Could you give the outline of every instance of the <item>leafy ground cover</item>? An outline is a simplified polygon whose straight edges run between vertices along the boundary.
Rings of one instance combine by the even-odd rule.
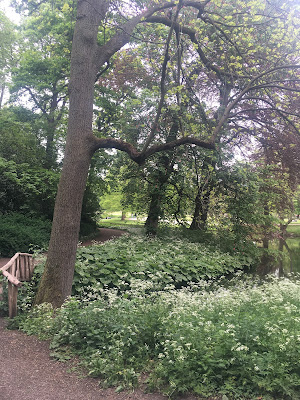
[[[15,322],[21,329],[29,334],[36,334],[51,341],[52,355],[61,360],[77,355],[92,376],[101,377],[101,384],[116,386],[117,390],[136,385],[145,379],[150,390],[159,390],[171,396],[191,391],[205,398],[212,396],[229,399],[294,400],[300,398],[300,275],[294,275],[289,278],[260,280],[244,273],[245,266],[252,263],[252,258],[237,251],[234,256],[186,239],[176,240],[172,236],[148,240],[139,236],[122,236],[116,240],[78,249],[73,295],[60,310],[54,310],[47,304],[34,308],[17,318]],[[31,304],[36,284],[42,271],[42,265],[36,268],[35,280],[27,286],[27,297],[23,298],[23,310]]]
[[[60,310],[54,312],[49,305],[43,305],[32,310],[28,317],[20,322],[21,329],[28,333],[51,339],[52,353],[61,359],[73,353],[79,355],[92,376],[100,376],[104,385],[119,385],[118,389],[138,383],[145,372],[150,389],[156,388],[170,395],[191,391],[203,396],[222,395],[230,399],[298,399],[300,394],[300,371],[299,367],[300,347],[300,276],[289,279],[272,279],[262,282],[252,278],[247,280],[234,279],[226,287],[215,281],[201,281],[189,288],[146,293],[144,286],[132,288],[130,292],[119,296],[115,289],[102,289],[93,300],[88,296],[80,299],[70,298]]]
[[[174,238],[154,239],[149,240],[144,237],[132,236],[124,236],[113,241],[98,245],[78,249],[73,288],[73,294],[76,295],[103,287],[116,288],[122,292],[129,289],[135,281],[151,282],[151,287],[156,283],[156,290],[161,290],[171,285],[177,288],[186,286],[191,282],[197,282],[202,279],[209,279],[213,277],[219,277],[250,266],[252,259],[246,256],[236,257],[216,250],[212,250],[203,245],[192,243],[184,239],[179,240]]]

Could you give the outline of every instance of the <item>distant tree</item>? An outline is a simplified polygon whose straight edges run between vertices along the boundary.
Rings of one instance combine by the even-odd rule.
[[[14,59],[13,55],[17,37],[16,29],[12,22],[6,17],[4,13],[0,10],[0,44],[1,42],[0,51],[0,110],[3,104],[4,94],[9,78],[9,74],[10,70],[14,64]]]
[[[27,163],[32,166],[40,166],[43,162],[45,155],[44,147],[42,146],[38,137],[38,131],[36,115],[30,111],[21,107],[6,107],[0,110],[0,157],[2,157],[17,163]]]
[[[68,98],[68,84],[74,20],[74,12],[73,5],[66,1],[62,0],[54,3],[49,1],[41,3],[31,2],[24,6],[29,14],[25,19],[21,28],[22,42],[19,47],[17,65],[12,71],[11,99],[22,104],[22,94],[28,99],[26,106],[30,105],[32,110],[39,115],[46,148],[44,166],[49,169],[56,167],[57,157],[57,149],[59,142],[62,138],[64,130],[63,126]]]

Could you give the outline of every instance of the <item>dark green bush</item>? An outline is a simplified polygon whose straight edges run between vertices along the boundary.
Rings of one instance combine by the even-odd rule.
[[[3,257],[11,257],[17,252],[28,252],[32,247],[37,248],[42,248],[47,246],[49,241],[51,228],[51,222],[48,220],[44,220],[39,218],[23,215],[19,213],[9,213],[11,214],[0,215],[0,255]]]

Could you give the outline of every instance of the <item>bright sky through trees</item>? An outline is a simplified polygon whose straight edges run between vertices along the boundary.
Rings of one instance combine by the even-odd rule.
[[[0,10],[4,12],[7,17],[13,22],[17,24],[19,23],[20,19],[20,15],[17,14],[11,6],[10,8],[10,0],[0,0]]]

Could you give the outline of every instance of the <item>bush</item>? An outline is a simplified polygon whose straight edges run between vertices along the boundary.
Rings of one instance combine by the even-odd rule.
[[[91,375],[101,377],[103,382],[108,385],[120,384],[119,388],[137,383],[141,372],[148,372],[150,387],[160,389],[169,395],[185,392],[194,392],[202,396],[221,396],[232,399],[299,399],[300,373],[299,367],[300,347],[300,302],[299,289],[300,277],[293,281],[287,279],[273,280],[266,282],[233,280],[231,286],[227,288],[203,281],[193,288],[160,292],[147,295],[137,290],[119,297],[114,290],[104,290],[97,300],[91,302],[88,297],[82,301],[71,297],[55,315],[47,307],[35,309],[20,325],[25,332],[52,336],[51,347],[59,358],[62,350],[67,348],[80,355]]]
[[[149,239],[124,235],[116,240],[102,244],[88,247],[78,248],[73,285],[73,296],[84,292],[104,287],[115,288],[120,292],[129,289],[135,281],[151,282],[151,286],[156,281],[156,290],[160,290],[170,285],[179,288],[187,285],[191,282],[197,282],[202,278],[208,279],[230,274],[237,270],[244,268],[244,264],[236,257],[216,250],[211,250],[203,245],[192,243],[186,240],[170,239]]]
[[[32,247],[39,248],[47,247],[49,241],[51,229],[51,221],[41,219],[34,217],[26,216],[19,213],[9,213],[11,214],[0,215],[0,255],[3,257],[12,257],[17,252],[28,252]]]

